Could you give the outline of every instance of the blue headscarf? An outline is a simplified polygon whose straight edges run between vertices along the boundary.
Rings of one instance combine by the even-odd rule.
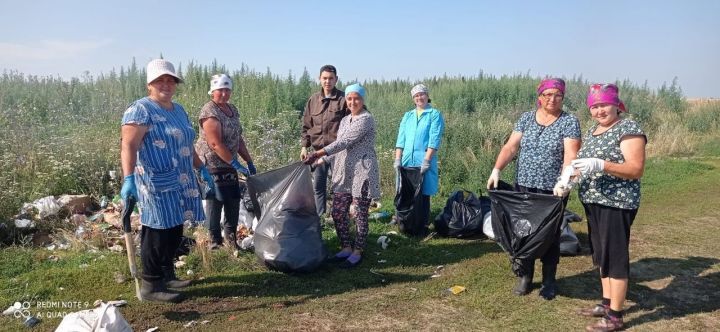
[[[345,88],[345,93],[346,97],[349,93],[355,93],[359,94],[362,99],[364,100],[366,95],[366,89],[358,83],[357,83],[350,85]]]

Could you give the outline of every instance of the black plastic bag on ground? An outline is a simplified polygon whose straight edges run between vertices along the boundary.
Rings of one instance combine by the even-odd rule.
[[[559,236],[560,228],[563,218],[563,203],[562,198],[553,195],[516,192],[509,184],[502,182],[497,189],[489,191],[492,209],[492,222],[495,239],[505,251],[509,253],[513,272],[518,276],[527,274],[535,259],[543,255],[550,246],[555,238]]]
[[[253,205],[253,211],[258,219],[258,224],[255,230],[254,240],[255,252],[258,258],[270,269],[286,272],[298,271],[303,272],[312,271],[322,264],[326,257],[326,250],[322,240],[320,219],[316,212],[309,165],[304,165],[301,161],[285,167],[249,177],[247,181],[248,189]]]
[[[401,232],[413,236],[425,236],[428,232],[427,226],[429,222],[429,199],[422,194],[423,176],[420,172],[420,168],[416,167],[400,167],[398,180],[399,184],[394,201],[396,212],[396,221]]]
[[[489,198],[481,196],[479,198],[472,192],[464,190],[457,190],[450,195],[442,212],[434,220],[435,229],[440,235],[452,237],[461,238],[482,234],[483,220],[484,214],[491,211],[491,203]]]

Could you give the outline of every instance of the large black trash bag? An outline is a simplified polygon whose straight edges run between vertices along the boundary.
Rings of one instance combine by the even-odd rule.
[[[483,216],[491,210],[491,203],[489,198],[481,196],[479,198],[472,192],[464,190],[457,190],[450,195],[443,210],[434,220],[435,229],[440,235],[445,236],[461,238],[482,234]]]
[[[425,199],[422,194],[423,176],[420,172],[420,168],[416,167],[400,167],[399,176],[399,184],[394,201],[396,212],[396,221],[401,232],[413,236],[425,236],[428,230],[427,227],[429,220],[429,200]]]
[[[505,251],[509,253],[513,272],[518,276],[526,275],[530,270],[535,259],[543,255],[559,235],[560,228],[563,218],[563,203],[562,198],[553,195],[515,192],[509,184],[501,182],[497,189],[489,191],[492,209],[492,223],[495,239]]]
[[[247,181],[248,189],[253,205],[253,211],[258,219],[258,224],[255,230],[254,241],[255,252],[257,256],[268,268],[285,272],[297,271],[304,272],[312,271],[324,262],[326,255],[326,250],[322,240],[320,219],[316,211],[309,166],[305,165],[300,161],[285,167],[249,177]]]

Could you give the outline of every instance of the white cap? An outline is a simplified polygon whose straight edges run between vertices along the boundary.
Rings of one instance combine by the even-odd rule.
[[[224,74],[216,74],[211,77],[210,84],[210,89],[208,93],[210,95],[211,95],[213,91],[218,89],[225,88],[232,90],[233,84],[232,80],[228,75]]]
[[[417,94],[421,92],[423,92],[427,94],[429,93],[429,89],[423,84],[416,84],[411,90],[411,97],[413,97]]]
[[[162,59],[154,59],[148,63],[146,71],[147,75],[147,82],[148,84],[163,75],[169,75],[177,79],[180,83],[184,81],[176,74],[173,64],[166,60]]]

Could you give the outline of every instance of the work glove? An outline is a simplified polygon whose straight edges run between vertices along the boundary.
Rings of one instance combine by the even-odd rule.
[[[208,194],[214,193],[215,188],[214,181],[208,170],[205,165],[203,165],[199,168],[199,172],[202,179],[205,182],[208,189]]]
[[[253,162],[247,162],[247,168],[249,172],[249,175],[255,175],[257,172],[257,170]]]
[[[498,187],[498,185],[500,178],[500,170],[494,167],[489,178],[488,179],[486,188],[489,190]]]
[[[421,165],[420,172],[420,173],[424,175],[430,168],[430,160],[428,160],[424,159]]]
[[[304,164],[309,165],[313,165],[314,163],[319,157],[314,151],[312,154],[306,156],[306,157],[303,161]]]
[[[599,172],[603,172],[604,166],[604,160],[596,158],[582,158],[576,159],[571,161],[571,165],[575,168],[579,170],[583,175],[594,174]]]
[[[304,161],[307,157],[308,154],[306,146],[301,148],[300,159]]]
[[[124,177],[123,183],[120,194],[122,199],[126,201],[131,197],[137,201],[137,190],[135,182],[135,175],[134,173]]]
[[[237,159],[233,159],[231,163],[231,166],[234,168],[239,172],[246,176],[249,176],[249,170],[241,164],[240,163]]]
[[[399,169],[401,166],[401,160],[402,159],[398,158],[396,160],[395,158],[393,165],[394,169],[399,170]]]
[[[569,186],[565,186],[559,182],[554,186],[553,190],[553,194],[556,196],[561,197],[565,197],[570,193],[571,189]]]

